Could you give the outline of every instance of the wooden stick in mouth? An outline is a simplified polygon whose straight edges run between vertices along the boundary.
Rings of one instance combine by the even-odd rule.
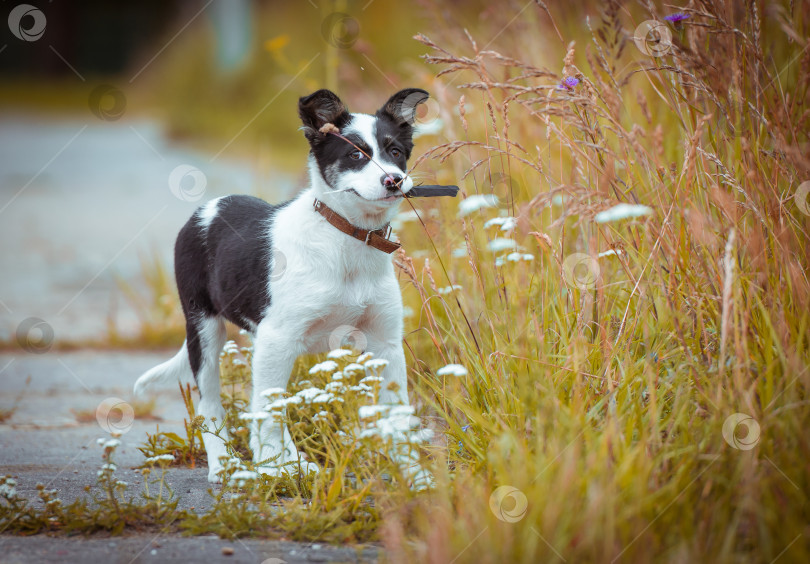
[[[413,186],[405,195],[406,198],[421,197],[440,197],[442,196],[455,197],[459,191],[459,187],[454,185],[419,185],[417,186]]]

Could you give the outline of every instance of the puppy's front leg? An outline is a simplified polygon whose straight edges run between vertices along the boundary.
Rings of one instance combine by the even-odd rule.
[[[409,404],[407,385],[407,370],[402,342],[403,338],[402,302],[396,279],[391,276],[389,284],[381,288],[382,302],[367,307],[360,329],[367,339],[366,351],[372,353],[376,359],[385,359],[388,363],[381,375],[384,379],[381,387],[380,404]]]
[[[409,405],[407,382],[407,368],[400,334],[399,338],[394,336],[387,340],[373,338],[368,341],[367,351],[373,354],[374,358],[387,360],[388,364],[382,372],[383,381],[381,386],[380,399],[380,404],[398,404]]]
[[[388,364],[383,370],[383,379],[380,395],[380,404],[398,404],[409,405],[407,382],[407,369],[402,341],[403,337],[402,306],[399,294],[388,293],[396,297],[381,305],[370,308],[367,317],[369,321],[363,330],[367,332],[368,338],[367,351],[372,353],[375,358],[387,360]],[[418,452],[414,449],[412,443],[407,440],[395,440],[386,454],[397,464],[405,478],[414,489],[431,488],[434,482],[432,475],[420,465]],[[408,414],[396,417],[409,418]]]
[[[303,351],[303,343],[289,335],[301,334],[294,331],[286,334],[279,331],[267,321],[263,321],[258,328],[254,345],[253,368],[253,386],[251,412],[262,412],[269,400],[260,393],[270,388],[280,388],[286,390],[295,360]],[[253,421],[251,425],[251,446],[255,463],[266,461],[258,470],[268,474],[297,473],[298,469],[299,455],[284,421],[277,420],[272,416],[262,421]],[[318,470],[317,465],[301,460],[301,469],[304,474]],[[285,412],[273,411],[283,416]]]

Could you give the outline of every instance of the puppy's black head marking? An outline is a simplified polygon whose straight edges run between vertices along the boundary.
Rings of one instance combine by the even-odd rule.
[[[340,98],[331,91],[323,89],[299,99],[299,115],[303,124],[303,130],[322,176],[328,185],[333,187],[341,172],[361,169],[369,164],[369,158],[394,164],[404,171],[413,148],[413,125],[416,118],[416,107],[428,99],[429,94],[422,89],[408,88],[395,93],[374,115],[375,120],[373,132],[378,150],[376,154],[372,148],[373,142],[348,131],[354,118]],[[328,123],[334,124],[346,139],[339,136],[320,132],[321,128]],[[358,148],[364,153],[361,158],[352,158],[352,154],[357,157]]]

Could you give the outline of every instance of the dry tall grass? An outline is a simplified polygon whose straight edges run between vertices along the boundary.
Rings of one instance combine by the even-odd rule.
[[[680,9],[686,17],[665,21],[676,9],[608,2],[577,31],[592,3],[566,10],[537,1],[489,7],[486,39],[497,35],[498,53],[448,24],[438,37],[416,37],[430,49],[426,60],[440,71],[430,90],[438,94],[447,139],[428,151],[416,170],[434,169],[438,181],[463,183],[467,195],[496,194],[500,211],[485,207],[458,220],[453,205],[421,204],[423,224],[409,223],[400,232],[411,256],[399,255],[407,301],[417,320],[406,339],[419,395],[448,437],[448,449],[435,449],[440,485],[433,493],[388,511],[381,533],[393,561],[468,562],[806,561],[810,559],[808,366],[810,218],[801,183],[810,179],[809,3],[700,0]],[[634,30],[649,19],[671,32],[671,44],[660,41],[633,42]],[[621,203],[650,206],[652,214],[613,221],[597,214]],[[452,361],[468,367],[467,377],[437,376],[434,369]],[[505,215],[516,219],[512,230],[507,219],[485,228],[485,220]],[[557,57],[558,71],[542,66]],[[428,236],[424,251],[414,250]]]

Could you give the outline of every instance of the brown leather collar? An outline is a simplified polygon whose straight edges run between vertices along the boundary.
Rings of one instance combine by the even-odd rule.
[[[401,247],[401,244],[389,240],[391,229],[390,224],[378,230],[367,230],[354,226],[346,219],[337,213],[319,200],[315,199],[313,204],[315,210],[321,214],[328,222],[339,230],[363,242],[367,245],[375,248],[388,254],[392,253]]]

